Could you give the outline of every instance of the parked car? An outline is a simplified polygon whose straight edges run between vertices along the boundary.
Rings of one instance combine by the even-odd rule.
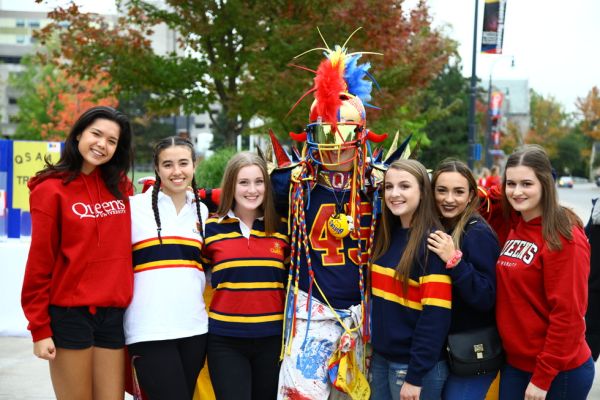
[[[573,188],[574,182],[573,178],[570,176],[561,176],[558,180],[558,187],[562,187]]]

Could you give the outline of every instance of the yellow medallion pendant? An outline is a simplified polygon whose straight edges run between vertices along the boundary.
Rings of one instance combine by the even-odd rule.
[[[354,228],[351,216],[349,216],[343,213],[337,213],[331,215],[328,220],[327,226],[328,230],[334,237],[339,238],[343,238],[347,236]]]

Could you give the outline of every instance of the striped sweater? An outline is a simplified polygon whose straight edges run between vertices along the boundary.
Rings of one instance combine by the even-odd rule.
[[[200,259],[202,240],[197,228],[198,219],[193,195],[188,193],[186,205],[177,213],[170,197],[159,191],[157,203],[162,227],[162,245],[158,239],[152,204],[152,190],[130,198],[131,207],[134,278],[134,292],[133,299],[125,314],[124,325],[127,344],[149,341],[175,339],[204,334],[208,331],[208,318],[202,296],[205,288],[205,275]],[[201,203],[201,212],[204,220],[208,213],[206,207]]]
[[[286,225],[282,222],[280,231],[268,236],[264,230],[264,222],[260,219],[255,220],[246,237],[243,232],[241,222],[230,212],[229,216],[222,218],[215,217],[207,219],[205,233],[205,246],[203,250],[204,263],[211,269],[211,282],[214,292],[209,312],[209,332],[215,335],[250,338],[281,335],[289,253],[288,237],[286,233]]]
[[[389,361],[408,364],[406,381],[417,386],[421,386],[423,376],[440,360],[444,358],[442,350],[445,343],[451,320],[451,307],[452,289],[450,277],[446,273],[445,266],[438,256],[430,252],[425,266],[415,265],[411,269],[408,293],[404,292],[402,282],[396,277],[395,269],[407,244],[409,231],[398,226],[392,234],[392,242],[387,252],[373,263],[371,273],[372,305],[372,341],[373,349]]]

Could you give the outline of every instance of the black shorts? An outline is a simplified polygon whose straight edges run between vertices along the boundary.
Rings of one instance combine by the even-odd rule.
[[[124,308],[104,307],[97,307],[95,315],[91,313],[88,307],[65,307],[49,305],[49,312],[53,334],[53,339],[56,347],[70,349],[86,349],[93,346],[111,349],[119,349],[125,347],[125,341],[123,324]]]

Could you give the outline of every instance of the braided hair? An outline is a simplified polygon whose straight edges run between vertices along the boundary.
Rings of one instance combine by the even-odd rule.
[[[160,189],[161,184],[161,180],[157,172],[155,170],[155,182],[152,188],[152,206],[157,228],[157,234],[161,245],[162,244],[161,229],[162,231],[160,217],[157,203],[158,199],[158,193]]]
[[[177,136],[171,136],[161,140],[154,146],[153,159],[155,170],[155,182],[152,188],[152,206],[157,229],[157,234],[160,242],[162,245],[162,238],[161,233],[162,229],[158,205],[158,192],[160,191],[161,181],[158,171],[159,160],[159,156],[162,151],[168,148],[176,146],[182,146],[190,149],[192,161],[195,162],[195,152],[193,144],[188,139]],[[192,177],[191,185],[193,190],[196,206],[197,219],[197,229],[202,238],[203,236],[202,225],[202,221],[199,196],[194,174]]]

